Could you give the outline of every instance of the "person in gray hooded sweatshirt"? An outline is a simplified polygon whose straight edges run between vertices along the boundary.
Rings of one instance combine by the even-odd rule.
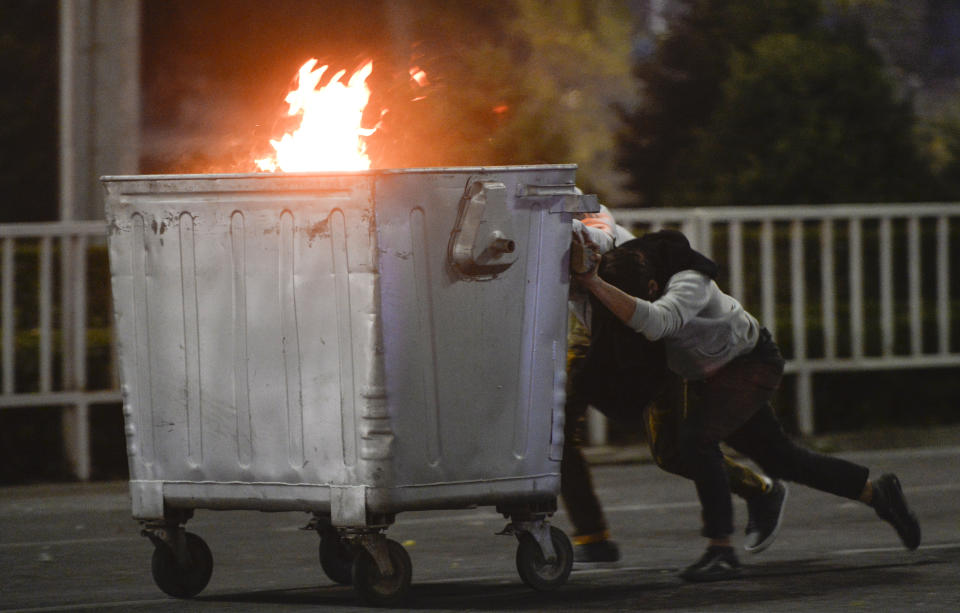
[[[678,378],[667,371],[663,342],[652,342],[630,331],[603,307],[591,308],[589,294],[573,284],[570,298],[571,315],[568,339],[567,372],[563,452],[561,466],[561,497],[573,529],[574,561],[577,566],[610,564],[620,560],[619,547],[611,536],[601,502],[593,486],[589,466],[581,448],[585,441],[587,408],[592,405],[610,418],[621,431],[646,432],[652,458],[664,470],[684,474],[685,468],[676,448],[680,411],[679,395],[682,390]],[[771,479],[725,456],[724,465],[732,493],[746,500],[748,516],[743,547],[749,553],[761,553],[774,542],[780,525],[787,493],[785,483]],[[602,206],[599,212],[574,219],[571,249],[571,270],[582,272],[580,258],[575,255],[588,245],[601,254],[635,238],[626,228],[617,225],[609,210]]]
[[[688,581],[708,581],[734,578],[742,571],[730,542],[733,526],[733,513],[729,483],[719,445],[721,441],[755,461],[769,477],[791,481],[873,506],[879,517],[892,525],[907,549],[917,549],[921,538],[919,522],[907,504],[897,477],[889,473],[869,481],[869,468],[848,461],[807,450],[787,438],[769,403],[782,377],[784,361],[769,332],[732,297],[722,291],[716,283],[717,267],[709,258],[691,248],[685,235],[671,229],[644,235],[606,254],[604,261],[611,273],[601,276],[596,265],[587,272],[576,276],[577,282],[619,320],[651,341],[664,340],[668,367],[687,382],[687,403],[684,421],[677,442],[685,469],[680,472],[694,481],[702,509],[703,536],[709,539],[707,550],[700,559],[680,573]]]

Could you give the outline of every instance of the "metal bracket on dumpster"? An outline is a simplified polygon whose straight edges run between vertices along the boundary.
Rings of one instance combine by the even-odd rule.
[[[572,184],[547,185],[518,184],[517,189],[517,197],[525,200],[538,202],[543,206],[548,206],[551,213],[583,213],[598,212],[600,208],[597,196],[592,194],[583,194],[581,190]]]
[[[178,520],[169,522],[152,522],[144,523],[141,535],[148,538],[155,547],[167,547],[172,551],[180,567],[189,568],[193,562],[186,541],[186,532],[184,527]]]
[[[452,268],[463,278],[475,280],[490,280],[510,267],[518,258],[511,216],[507,206],[507,189],[501,181],[474,181],[469,183],[461,200],[457,220],[448,245],[448,260]]]
[[[330,486],[332,524],[340,526],[367,526],[366,487],[361,485],[347,486],[335,486]]]

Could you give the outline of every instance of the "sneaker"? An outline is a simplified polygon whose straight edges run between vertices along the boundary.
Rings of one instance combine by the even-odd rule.
[[[905,547],[910,550],[916,549],[921,541],[921,530],[917,517],[908,507],[898,479],[894,474],[884,474],[872,483],[873,495],[871,503],[879,517],[894,527]]]
[[[588,543],[574,545],[574,562],[580,564],[605,563],[613,563],[620,560],[620,554],[619,549],[616,543],[610,540],[605,539]]]
[[[741,575],[742,568],[732,547],[711,545],[697,562],[685,569],[680,575],[683,580],[694,582],[707,582],[725,580],[736,578]]]
[[[771,545],[775,539],[782,521],[788,490],[784,482],[776,479],[768,491],[747,501],[748,513],[748,520],[745,533],[744,549],[752,554],[760,553]]]

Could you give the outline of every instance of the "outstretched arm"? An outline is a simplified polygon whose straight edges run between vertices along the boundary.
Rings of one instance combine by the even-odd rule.
[[[593,263],[592,267],[586,273],[574,275],[577,282],[599,299],[601,303],[605,306],[619,319],[624,323],[629,325],[637,306],[637,298],[631,296],[600,278],[597,273],[599,267],[600,255],[596,250],[591,250],[589,243],[586,247]]]

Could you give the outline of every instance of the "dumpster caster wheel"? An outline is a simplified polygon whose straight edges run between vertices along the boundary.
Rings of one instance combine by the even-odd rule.
[[[336,529],[330,525],[320,529],[319,559],[323,572],[334,582],[344,585],[349,585],[353,584],[352,570],[355,553],[346,541],[340,537]]]
[[[519,542],[516,557],[517,570],[523,582],[535,590],[548,591],[556,588],[566,582],[572,569],[573,561],[573,550],[571,542],[564,532],[550,525],[550,536],[556,555],[556,560],[552,562],[547,562],[537,541],[530,533],[526,532],[519,534]]]
[[[386,539],[386,546],[393,569],[393,573],[389,575],[382,574],[372,554],[363,548],[358,549],[353,562],[352,573],[353,585],[361,600],[366,604],[376,606],[391,606],[399,604],[405,599],[410,587],[412,575],[412,563],[409,555],[401,544],[395,541]]]
[[[177,559],[175,552],[169,547],[165,545],[159,545],[155,547],[152,558],[152,573],[155,583],[162,591],[171,596],[179,598],[190,598],[200,593],[208,584],[212,574],[213,560],[211,551],[203,539],[192,533],[185,533],[184,538],[190,562],[189,566],[182,566]]]

